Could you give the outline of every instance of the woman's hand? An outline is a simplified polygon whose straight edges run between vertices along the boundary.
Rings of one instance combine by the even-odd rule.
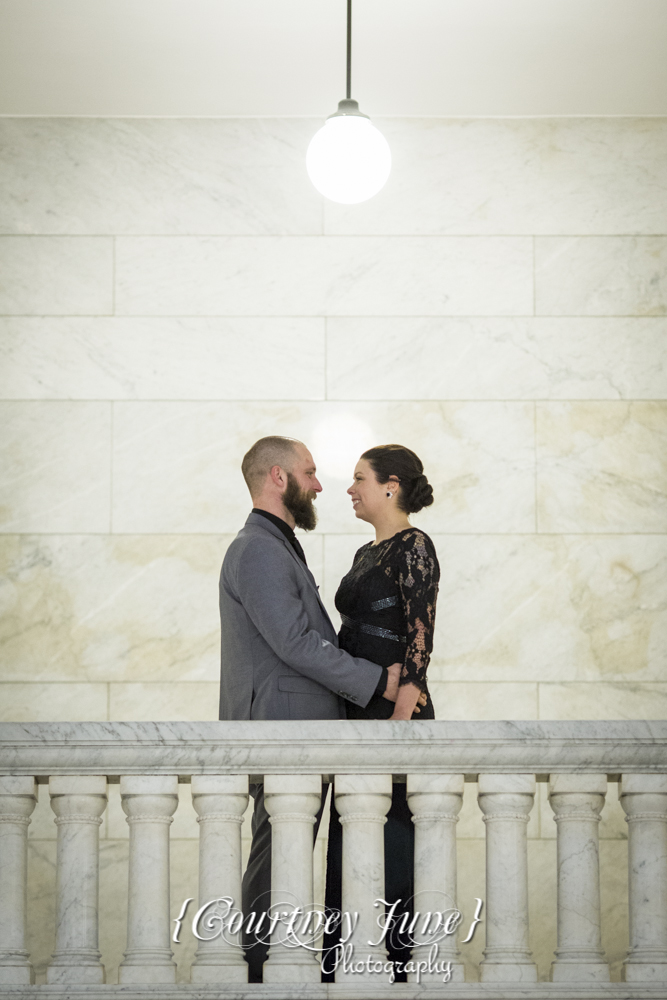
[[[390,720],[410,720],[415,709],[418,703],[426,704],[426,697],[419,687],[410,682],[399,687],[398,694],[394,710]]]
[[[402,664],[398,662],[390,665],[387,669],[388,675],[387,685],[382,697],[396,703],[399,693],[399,682]],[[421,706],[427,705],[427,695],[423,692],[419,691],[419,695],[416,707],[412,710],[419,714]],[[410,683],[409,687],[416,687]]]
[[[397,701],[399,689],[398,682],[401,675],[402,663],[392,663],[390,667],[387,667],[387,686],[383,692],[382,697],[387,699],[387,701]],[[415,713],[421,711],[418,705],[425,705],[428,700],[423,691],[420,691],[417,701],[417,708],[414,709]]]

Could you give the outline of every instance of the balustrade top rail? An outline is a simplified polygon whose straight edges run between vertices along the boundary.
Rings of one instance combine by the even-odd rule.
[[[528,772],[545,776],[552,772],[598,771],[612,777],[631,772],[658,772],[667,770],[667,722],[659,721],[347,721],[153,722],[110,722],[0,723],[0,774],[47,776],[62,774],[105,774],[111,777],[133,774],[177,774],[183,779],[195,774],[348,773],[463,773],[472,778],[478,773]]]

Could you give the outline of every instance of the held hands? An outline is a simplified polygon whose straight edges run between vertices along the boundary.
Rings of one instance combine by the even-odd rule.
[[[390,665],[387,669],[388,673],[387,685],[383,697],[397,704],[390,719],[409,719],[414,712],[420,713],[419,705],[424,706],[427,702],[426,694],[412,684],[403,685],[399,690],[399,680],[402,666],[401,662]]]

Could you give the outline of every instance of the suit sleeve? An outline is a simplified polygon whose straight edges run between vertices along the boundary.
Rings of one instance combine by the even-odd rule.
[[[239,559],[233,583],[237,598],[261,635],[284,663],[342,697],[364,707],[373,695],[383,672],[382,667],[367,660],[353,657],[324,638],[310,625],[299,587],[297,568],[281,546],[268,546],[262,540],[251,539]]]

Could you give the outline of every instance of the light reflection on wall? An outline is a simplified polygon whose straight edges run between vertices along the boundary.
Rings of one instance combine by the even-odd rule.
[[[315,425],[313,433],[313,454],[319,473],[330,478],[351,483],[354,468],[362,452],[378,443],[375,439],[375,433],[368,423],[350,413],[343,412],[326,417]]]

